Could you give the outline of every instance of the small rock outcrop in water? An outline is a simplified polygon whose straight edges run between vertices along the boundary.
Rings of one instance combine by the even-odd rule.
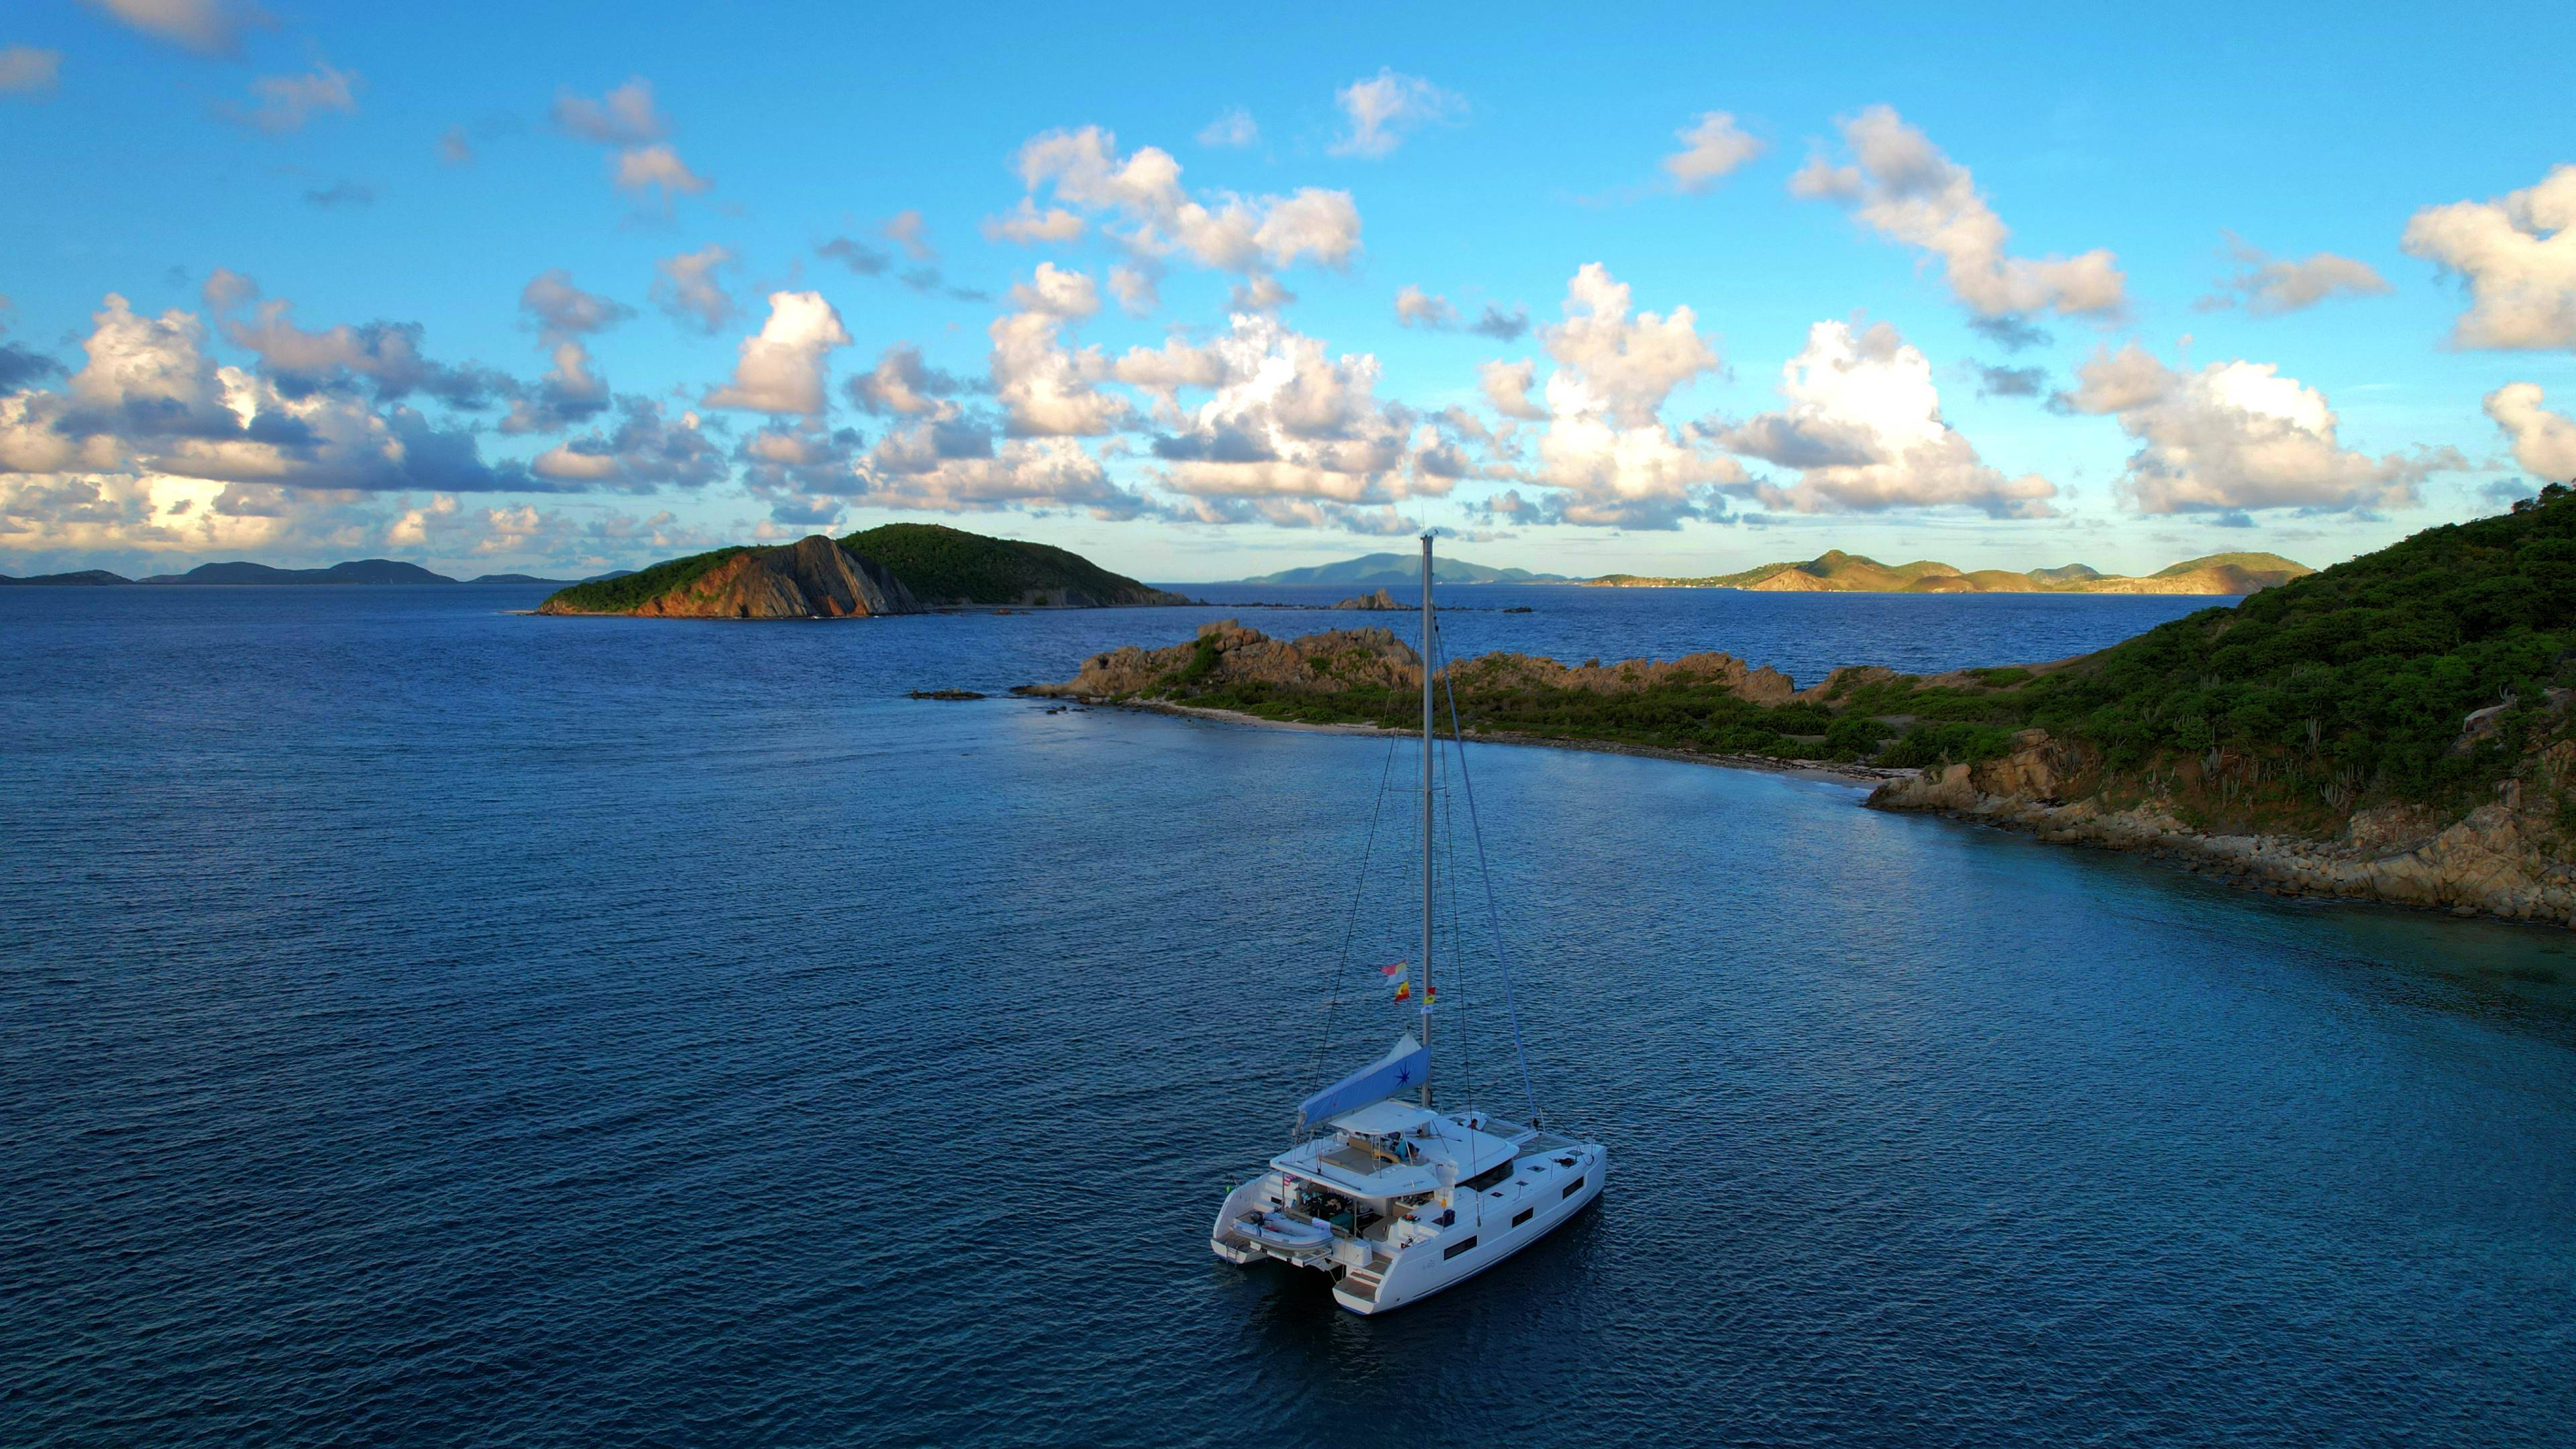
[[[539,612],[553,614],[615,613],[643,617],[765,620],[856,617],[921,612],[920,606],[901,582],[881,566],[855,554],[823,535],[812,535],[790,546],[737,551],[679,583],[622,607],[589,607],[581,590],[566,590],[544,602]]]
[[[2150,799],[2118,809],[2082,789],[2096,764],[2088,751],[2058,742],[2042,729],[2015,733],[2010,754],[1978,763],[1950,763],[1877,787],[1866,803],[1880,809],[1934,811],[2029,831],[2046,840],[2176,856],[2199,868],[2284,893],[2372,899],[2526,920],[2576,924],[2576,863],[2567,852],[2560,802],[2576,783],[2576,740],[2561,739],[2531,751],[2490,800],[2454,820],[2422,805],[2391,805],[2356,811],[2340,837],[2321,841],[2282,835],[2205,833],[2176,818],[2168,805]]]
[[[1394,599],[1388,589],[1381,587],[1375,594],[1344,599],[1335,604],[1334,608],[1340,610],[1383,611],[1402,611],[1417,607],[1403,604]]]

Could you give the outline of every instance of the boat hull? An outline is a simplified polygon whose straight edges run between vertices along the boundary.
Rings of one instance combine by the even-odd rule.
[[[1440,1236],[1409,1246],[1397,1254],[1370,1293],[1364,1275],[1345,1275],[1334,1284],[1334,1301],[1351,1312],[1372,1316],[1403,1308],[1452,1287],[1504,1261],[1578,1215],[1598,1197],[1606,1184],[1607,1152],[1600,1144],[1584,1144],[1557,1155],[1574,1157],[1578,1166],[1556,1173],[1530,1193],[1516,1194],[1498,1201],[1484,1195],[1484,1206],[1472,1221],[1464,1212],[1459,1223]],[[1512,1221],[1525,1209],[1530,1214],[1525,1222]]]
[[[1213,1226],[1210,1246],[1215,1255],[1242,1266],[1268,1259],[1329,1274],[1335,1303],[1352,1313],[1374,1316],[1419,1302],[1499,1264],[1578,1215],[1598,1197],[1606,1184],[1608,1149],[1599,1143],[1573,1143],[1526,1158],[1511,1180],[1483,1193],[1459,1189],[1449,1210],[1455,1220],[1398,1248],[1337,1235],[1319,1246],[1287,1248],[1257,1239],[1243,1228],[1244,1217],[1279,1203],[1285,1187],[1276,1173],[1247,1182],[1230,1193]]]

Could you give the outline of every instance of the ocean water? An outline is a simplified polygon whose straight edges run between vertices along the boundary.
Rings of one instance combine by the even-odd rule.
[[[2576,1396],[2576,937],[2568,932],[2244,894],[2135,860],[1857,807],[1857,790],[1811,779],[1503,745],[1469,751],[1539,1109],[1612,1147],[1610,1189],[1577,1223],[1466,1286],[1378,1321],[1341,1313],[1313,1275],[1224,1265],[1204,1245],[1219,1196],[1280,1147],[1294,1098],[1402,1024],[1372,992],[1323,1019],[1335,962],[1409,950],[1403,880],[1354,893],[1356,858],[1404,859],[1408,757],[1382,741],[903,693],[1064,677],[1101,647],[1173,640],[1225,613],[1290,633],[1356,617],[1234,607],[757,625],[524,618],[540,589],[0,590],[0,1442],[12,1445],[1586,1443],[1940,1445],[2566,1443]],[[1589,656],[1724,649],[1810,679],[1837,662],[1943,667],[2079,653],[2206,600],[1819,597],[1460,588],[1448,626],[1455,645]],[[1519,1107],[1486,952],[1470,940],[1440,1005],[1446,1100]]]

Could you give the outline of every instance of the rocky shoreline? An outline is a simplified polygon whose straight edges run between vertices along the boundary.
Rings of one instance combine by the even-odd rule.
[[[1870,790],[1863,804],[1872,809],[1933,814],[2027,833],[2049,843],[2088,846],[2144,855],[2242,888],[2280,895],[2369,901],[2509,920],[2576,926],[2576,873],[2546,848],[2555,824],[2548,806],[2561,780],[2576,784],[2576,742],[2563,742],[2543,752],[2490,804],[2445,827],[2416,806],[2360,812],[2343,839],[2323,842],[2276,835],[2214,835],[2197,830],[2152,803],[2115,811],[2090,798],[2063,803],[2050,794],[2062,778],[2063,759],[2042,731],[2025,731],[2006,758],[1921,771],[1846,763],[1796,761],[1504,732],[1478,732],[1473,742],[1586,751],[1815,779]],[[1139,698],[1068,694],[1059,687],[1019,686],[1014,694],[1268,729],[1388,737],[1412,733],[1361,723],[1310,723],[1272,720],[1244,712]]]
[[[1542,736],[1498,731],[1478,731],[1470,736],[1470,742],[1583,751],[1820,779],[1856,786],[1876,787],[1910,778],[1916,771],[1837,762],[1781,760],[1759,755],[1685,751],[1617,742]],[[1048,686],[1020,685],[1011,692],[1024,698],[1067,700],[1087,707],[1120,709],[1277,730],[1385,737],[1412,737],[1417,731],[1387,729],[1364,723],[1320,723],[1274,720],[1240,711],[1180,704],[1156,699],[1069,694]]]
[[[1934,813],[2029,833],[2049,843],[2092,845],[2166,859],[2245,888],[2283,895],[2365,900],[2519,921],[2576,925],[2576,870],[2560,848],[2559,790],[2576,780],[2576,741],[2560,741],[2532,754],[2498,789],[2498,798],[2449,823],[2420,806],[2392,806],[2356,812],[2342,837],[2321,841],[2281,835],[2213,834],[2192,828],[2152,800],[2116,810],[2093,798],[2057,799],[2067,760],[2044,730],[2017,734],[2012,754],[1973,765],[1959,762],[1880,785],[1865,802],[1870,808]]]

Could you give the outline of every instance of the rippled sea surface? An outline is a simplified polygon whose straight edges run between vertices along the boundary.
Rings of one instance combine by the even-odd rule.
[[[0,1442],[15,1444],[1185,1443],[2564,1444],[2576,1417],[2576,939],[2567,932],[2248,895],[2145,863],[1932,819],[1870,813],[1840,784],[1593,754],[1485,745],[1470,753],[1537,1098],[1550,1124],[1607,1140],[1614,1170],[1600,1206],[1503,1268],[1381,1321],[1341,1313],[1315,1275],[1224,1265],[1205,1246],[1219,1196],[1282,1145],[1290,1102],[1401,1025],[1372,991],[1320,1022],[1346,932],[1353,972],[1410,950],[1402,879],[1353,893],[1358,854],[1407,859],[1410,798],[1378,792],[1413,766],[1382,741],[903,693],[1061,677],[1112,644],[1173,641],[1228,613],[1278,633],[1362,619],[1240,608],[1309,590],[1193,588],[1231,607],[750,625],[523,618],[533,588],[0,590]],[[1846,597],[1461,588],[1453,645],[1608,658],[1722,648],[1810,680],[1838,662],[1934,668],[2080,653],[2207,600]],[[1487,950],[1469,943],[1440,1005],[1446,1099],[1518,1107]]]

